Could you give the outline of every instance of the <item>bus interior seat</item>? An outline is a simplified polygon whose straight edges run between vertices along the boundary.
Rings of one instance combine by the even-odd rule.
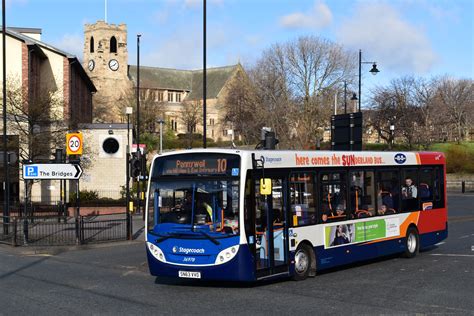
[[[430,189],[428,184],[424,183],[420,183],[419,188],[419,195],[421,199],[428,199],[432,196],[431,195]]]

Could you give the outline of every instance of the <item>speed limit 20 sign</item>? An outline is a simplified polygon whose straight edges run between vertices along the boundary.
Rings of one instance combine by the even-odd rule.
[[[67,155],[82,155],[83,151],[83,138],[82,133],[68,133],[66,136],[66,149]]]

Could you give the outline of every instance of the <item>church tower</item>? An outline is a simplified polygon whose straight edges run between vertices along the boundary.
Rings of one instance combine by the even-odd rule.
[[[86,24],[84,34],[85,38],[84,47],[83,64],[84,68],[98,90],[93,99],[95,121],[110,123],[115,122],[120,122],[120,110],[117,104],[118,101],[129,87],[130,83],[127,74],[128,70],[127,27],[125,24],[109,24],[103,21],[99,21],[93,24]]]

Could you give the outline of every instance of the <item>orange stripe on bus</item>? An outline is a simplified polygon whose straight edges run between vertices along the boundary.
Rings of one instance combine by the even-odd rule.
[[[416,156],[417,164],[420,165],[421,163],[420,155],[417,153],[416,152]]]

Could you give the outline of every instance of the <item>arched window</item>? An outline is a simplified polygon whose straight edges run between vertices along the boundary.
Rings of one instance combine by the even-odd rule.
[[[93,53],[94,51],[94,39],[93,35],[90,39],[90,53]]]
[[[110,40],[110,53],[117,53],[117,41],[115,37],[116,36],[112,36]]]

